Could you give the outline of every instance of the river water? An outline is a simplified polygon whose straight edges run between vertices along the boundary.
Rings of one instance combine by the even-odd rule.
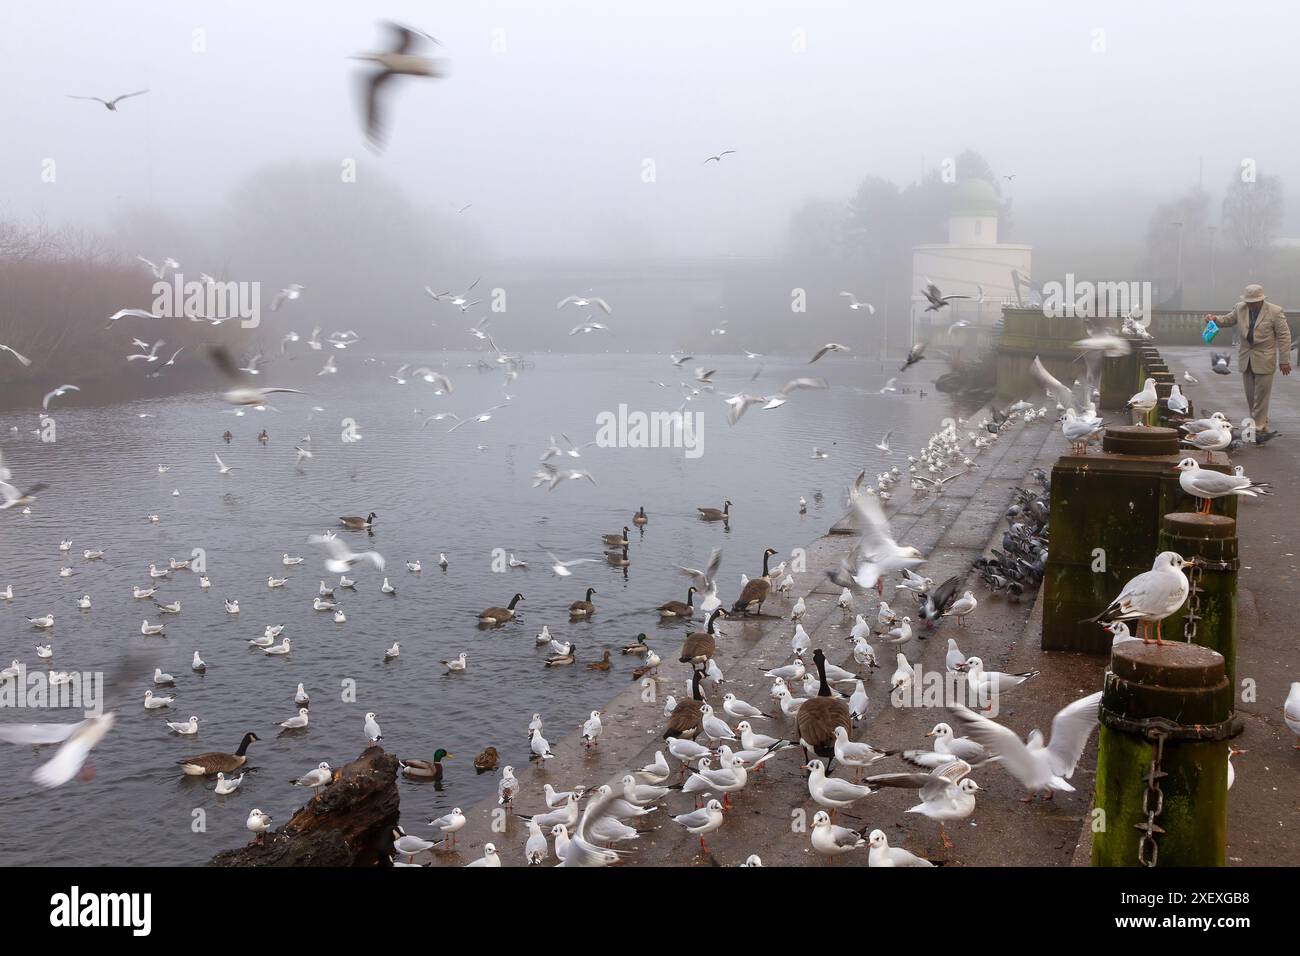
[[[376,711],[390,752],[428,759],[440,747],[452,753],[442,788],[402,781],[403,816],[413,822],[476,802],[496,787],[495,775],[475,776],[471,760],[489,743],[500,751],[502,765],[527,763],[526,727],[532,712],[541,712],[554,743],[624,686],[635,663],[617,650],[644,630],[662,653],[676,649],[683,625],[661,626],[651,608],[686,594],[676,563],[700,566],[713,546],[723,546],[722,598],[733,600],[741,573],[757,574],[766,546],[785,554],[822,534],[844,511],[845,489],[863,466],[873,474],[889,464],[873,444],[892,428],[895,464],[954,412],[946,395],[878,393],[897,368],[831,354],[810,369],[803,360],[724,357],[708,362],[718,388],[685,406],[701,415],[698,458],[679,448],[587,447],[552,464],[589,470],[597,482],[565,481],[553,491],[530,486],[549,436],[564,432],[579,445],[596,440],[598,413],[671,411],[682,402],[681,373],[662,356],[536,354],[515,382],[478,366],[478,353],[364,354],[336,351],[337,375],[316,376],[323,354],[305,352],[262,373],[260,384],[296,384],[309,394],[276,396],[273,410],[235,417],[212,392],[104,406],[85,394],[54,402],[55,441],[41,441],[36,410],[1,416],[0,449],[17,485],[50,483],[28,514],[0,512],[0,588],[13,585],[14,601],[0,604],[0,664],[16,659],[33,669],[113,672],[127,654],[138,654],[109,703],[117,725],[92,756],[93,779],[41,791],[30,774],[53,750],[0,745],[0,863],[193,865],[249,839],[243,822],[254,805],[283,823],[310,795],[288,782],[326,760],[338,768],[363,750],[363,714]],[[341,532],[348,545],[384,554],[396,598],[380,593],[381,573],[360,565],[357,592],[339,592],[348,620],[340,625],[310,606],[321,579],[333,584],[308,536],[336,526],[337,515],[378,513],[373,534]],[[233,751],[246,730],[258,733],[242,788],[217,797],[209,780],[182,776],[175,761],[206,750]],[[796,392],[783,408],[752,409],[732,428],[721,396],[736,391],[774,393],[789,377],[825,375],[831,389]],[[180,615],[164,615],[130,590],[148,583],[148,566],[190,556],[202,552],[212,589],[184,570],[160,582],[158,598],[183,602]],[[533,638],[544,624],[557,639],[576,641],[583,662],[614,650],[609,673],[574,667],[546,670]],[[643,533],[633,529],[626,570],[604,563],[599,535],[620,530],[640,505],[651,517]],[[403,362],[430,364],[453,377],[455,394],[438,396],[418,378],[402,386],[387,377]],[[474,623],[481,608],[505,604],[516,591],[525,594],[518,623],[483,632]],[[172,708],[146,711],[142,703],[155,665],[178,678]],[[276,658],[246,647],[269,624],[283,624],[293,652]],[[312,696],[310,729],[281,735],[278,723],[295,714],[294,689],[301,681]],[[78,711],[0,711],[5,723],[77,720]],[[39,661],[34,648],[47,638],[24,618],[54,613],[53,660]],[[570,625],[565,607],[595,586],[595,621]],[[472,416],[506,400],[510,404],[449,434],[450,420],[421,424],[434,411]],[[700,522],[694,508],[733,501],[730,526]],[[565,559],[597,557],[564,579],[549,571],[545,549]],[[201,719],[198,737],[176,737],[163,724],[194,715]],[[529,570],[493,570],[494,551],[529,562]],[[468,672],[449,676],[437,662],[465,651]],[[927,383],[937,372],[924,362],[900,380]],[[294,448],[308,434],[313,458],[296,468]],[[165,638],[141,635],[143,619],[168,624]],[[205,676],[190,672],[195,649],[209,665]],[[401,657],[385,664],[383,650],[400,640]],[[268,575],[289,576],[285,588],[268,589]],[[101,561],[83,560],[86,548],[106,549]],[[300,566],[284,567],[283,553],[307,558]],[[226,597],[239,599],[239,615],[223,610]],[[235,470],[221,477],[214,452]],[[425,570],[411,574],[403,562],[419,559]],[[82,594],[92,597],[91,611],[76,608]]]

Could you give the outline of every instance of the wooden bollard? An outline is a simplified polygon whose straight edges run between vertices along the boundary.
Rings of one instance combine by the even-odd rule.
[[[1240,719],[1234,715],[1233,689],[1226,675],[1222,655],[1194,644],[1147,644],[1133,640],[1116,646],[1105,679],[1101,708],[1091,863],[1095,866],[1222,866],[1226,865],[1228,741],[1241,732]]]
[[[1062,455],[1052,469],[1051,492],[1052,540],[1043,585],[1043,623],[1041,645],[1045,650],[1064,650],[1100,654],[1109,653],[1111,637],[1103,628],[1086,620],[1105,608],[1129,579],[1150,569],[1154,556],[1162,550],[1158,543],[1164,515],[1177,511],[1186,497],[1179,484],[1176,463],[1188,453],[1178,448],[1178,434],[1174,429],[1136,426],[1107,426],[1101,454]],[[1197,453],[1205,468],[1230,472],[1228,459],[1220,453]],[[1222,506],[1235,516],[1236,498],[1231,495]]]
[[[1100,386],[1101,397],[1100,407],[1104,410],[1124,409],[1131,396],[1141,388],[1140,367],[1140,355],[1138,349],[1134,349],[1124,356],[1107,357],[1103,359]]]
[[[1227,677],[1235,686],[1235,671],[1238,557],[1237,523],[1233,518],[1221,515],[1177,512],[1163,516],[1158,549],[1173,551],[1194,563],[1186,571],[1192,588],[1184,606],[1163,622],[1164,633],[1174,640],[1187,639],[1196,644],[1215,650],[1224,658]]]

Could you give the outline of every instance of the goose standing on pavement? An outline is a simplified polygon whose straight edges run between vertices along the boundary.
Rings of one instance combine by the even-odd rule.
[[[763,568],[762,575],[747,582],[733,605],[732,613],[740,613],[749,614],[751,609],[761,614],[762,604],[771,592],[772,584],[769,574],[769,558],[777,553],[774,549],[768,548],[764,552],[762,562]]]
[[[834,698],[826,676],[826,664],[823,650],[819,648],[814,651],[814,661],[819,672],[820,684],[817,696],[804,701],[796,713],[796,725],[799,742],[804,751],[806,764],[810,750],[819,757],[826,758],[832,765],[835,757],[836,727],[843,727],[846,732],[851,732],[851,717],[846,700]]]
[[[717,647],[716,638],[718,634],[717,627],[717,620],[721,617],[727,617],[727,612],[722,608],[716,608],[711,614],[707,621],[705,631],[693,633],[686,638],[682,645],[679,657],[680,663],[690,663],[701,664],[714,657]]]
[[[692,673],[692,696],[677,703],[669,717],[662,735],[662,739],[675,738],[681,740],[693,740],[700,731],[703,724],[703,708],[704,699],[700,689],[703,672],[697,669]]]

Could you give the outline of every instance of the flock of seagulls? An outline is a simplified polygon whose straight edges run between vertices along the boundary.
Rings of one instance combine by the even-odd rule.
[[[911,747],[886,748],[871,742],[870,693],[901,696],[924,677],[909,652],[946,619],[963,634],[982,604],[963,573],[937,582],[923,574],[927,556],[894,534],[884,507],[905,488],[916,496],[940,495],[1012,427],[1049,418],[1049,406],[1022,401],[972,420],[950,419],[904,458],[886,431],[874,447],[893,464],[873,477],[861,472],[846,495],[858,541],[825,578],[841,591],[835,603],[849,634],[841,647],[829,646],[827,631],[806,629],[807,601],[794,591],[794,567],[770,546],[737,584],[721,580],[722,547],[715,547],[701,568],[678,567],[691,586],[645,612],[648,620],[685,625],[680,646],[663,646],[642,632],[595,657],[586,642],[556,640],[543,625],[534,645],[547,653],[538,673],[566,668],[607,671],[626,658],[632,678],[658,688],[664,658],[690,666],[690,679],[641,717],[661,745],[651,761],[595,787],[546,780],[537,792],[524,793],[512,767],[489,745],[472,762],[476,772],[498,774],[498,804],[525,822],[524,855],[528,865],[601,866],[629,861],[649,821],[691,836],[709,856],[708,838],[728,825],[751,783],[781,760],[802,772],[797,801],[815,808],[804,841],[829,864],[860,851],[872,867],[931,867],[925,855],[891,844],[883,828],[842,826],[884,788],[914,791],[916,803],[905,811],[934,823],[943,846],[953,847],[946,826],[971,819],[985,790],[975,778],[999,773],[1013,778],[1027,799],[1075,790],[1070,782],[1098,721],[1099,691],[1065,704],[1052,719],[1050,738],[1035,729],[1027,737],[966,703],[950,702],[946,716]],[[1048,548],[1048,480],[1039,472],[1040,489],[1015,488],[1001,542],[969,569],[991,596],[1015,600],[1041,583]],[[385,557],[351,543],[374,533],[377,514],[340,516],[337,527],[308,537],[333,585],[321,579],[310,606],[340,624],[347,622],[340,595],[358,588],[357,574],[384,596],[398,595]],[[1092,619],[1121,640],[1163,641],[1159,626],[1188,599],[1187,559],[1163,551]],[[366,137],[379,150],[388,139],[389,99],[406,79],[445,77],[447,65],[420,52],[439,41],[417,30],[389,22],[387,47],[355,57],[371,65],[361,79]],[[93,777],[93,751],[126,715],[118,709],[74,723],[0,724],[0,741],[46,749],[31,779],[45,789]],[[732,625],[749,619],[790,630],[789,653],[762,673],[771,683],[767,700],[746,701],[727,685],[720,663]],[[1067,388],[1036,359],[1033,367],[1069,446],[1080,455],[1099,440],[1105,424],[1097,410],[1099,380],[1090,374]],[[594,753],[622,719],[592,708],[578,727],[549,728],[538,713],[520,731],[519,753],[543,774],[567,746]],[[233,416],[268,409],[274,396],[305,394],[297,388],[259,384],[270,363],[260,352],[239,359],[216,344],[198,351],[228,380],[221,397]],[[700,364],[680,387],[682,403],[719,398],[734,428],[751,408],[777,410],[799,393],[830,389],[827,378],[796,377],[771,394],[718,393],[717,370]],[[504,400],[475,412],[436,411],[422,423],[450,422],[445,434],[482,432],[511,401],[524,361],[499,347],[486,316],[465,331],[485,348],[480,366],[503,373]],[[238,800],[258,733],[247,729],[232,751],[207,751],[173,761],[178,773],[210,782],[215,793]],[[944,666],[973,702],[1016,692],[1039,675],[988,670],[982,657],[964,651],[950,637]],[[1206,468],[1190,455],[1178,463],[1180,487],[1207,512],[1218,498],[1268,495],[1269,484]],[[426,823],[434,840],[392,829],[391,863],[403,866],[453,849],[470,818],[459,807]],[[328,353],[316,376],[339,376],[361,335],[315,327],[307,337],[291,329],[281,340],[279,353]],[[142,710],[171,713],[186,681],[131,656],[113,686],[118,691],[147,680]],[[1187,398],[1175,384],[1168,402],[1192,451],[1222,451],[1238,440],[1223,414],[1189,421]],[[597,483],[590,471],[550,463],[580,457],[585,446],[551,434],[532,478],[533,489]],[[185,614],[183,600],[155,601],[156,585],[189,563],[173,559],[165,569],[152,563],[131,598],[153,604],[139,628],[143,638],[166,638],[166,620]],[[583,319],[567,335],[614,334],[604,317],[615,314],[609,299],[587,291],[558,300],[556,312],[575,309]],[[124,363],[154,376],[176,367],[183,351],[152,335],[136,339]],[[618,532],[596,532],[607,566],[627,567],[633,531],[652,534],[646,508],[638,506]],[[451,397],[456,388],[445,372],[406,364],[386,376],[392,387]],[[298,682],[277,728],[292,740],[313,734],[310,693]],[[406,779],[443,783],[449,752],[438,748],[430,759],[402,755],[398,766]],[[503,604],[476,613],[482,629],[519,629],[525,594],[518,590]],[[0,510],[28,514],[48,484],[14,485],[3,468]],[[246,641],[250,653],[289,658],[295,646],[280,624]],[[1102,332],[1075,343],[1086,366],[1128,347],[1125,338]],[[599,617],[598,588],[585,586],[557,613],[584,624]],[[424,288],[430,300],[463,313],[478,305],[476,279],[462,290]],[[318,792],[340,779],[332,763],[322,759],[290,782]],[[47,641],[35,647],[43,662],[57,655],[54,611],[25,618]],[[695,508],[698,521],[728,530],[737,513],[728,499]],[[561,558],[538,544],[547,568],[560,580],[603,558]],[[437,661],[448,680],[474,680],[476,650]],[[929,279],[921,293],[929,313],[985,295],[945,294]],[[376,710],[357,720],[355,744],[387,747]],[[255,843],[274,839],[272,815],[252,806],[244,824]],[[270,303],[272,312],[302,309],[308,289],[288,282]],[[201,716],[158,721],[158,731],[183,739],[200,735]],[[108,316],[109,328],[160,321],[146,309],[122,308]],[[852,349],[827,341],[807,361],[829,369]],[[1300,682],[1295,682],[1283,710],[1287,727],[1300,739]],[[1127,406],[1142,415],[1157,406],[1155,383],[1149,378]],[[175,258],[138,259],[157,280],[181,268]],[[490,841],[468,866],[501,867],[499,848]],[[418,656],[395,639],[381,654],[385,664]],[[213,452],[218,478],[239,481],[239,467]],[[293,446],[296,468],[314,460],[307,436]],[[64,383],[44,395],[42,407],[82,390]],[[873,304],[841,290],[848,309],[875,315]],[[925,341],[911,346],[899,375],[925,358]],[[226,614],[245,615],[254,602],[225,596]],[[142,90],[108,99],[86,96],[112,112]],[[429,572],[414,557],[397,566],[414,578]],[[287,588],[290,572],[269,573],[267,590]],[[1230,374],[1227,356],[1211,354],[1212,372]],[[667,360],[681,370],[696,357],[682,350]],[[297,568],[309,559],[285,552],[279,567]],[[194,649],[191,672],[205,674],[209,663]],[[0,347],[25,368],[33,361],[7,345]],[[737,150],[725,148],[702,162],[719,164]],[[106,560],[106,549],[88,548],[84,561]],[[15,659],[0,680],[16,680],[22,665]],[[93,614],[92,596],[83,594],[76,609]],[[188,321],[220,325],[223,319],[190,314]],[[895,667],[881,674],[877,646]],[[729,333],[723,321],[708,331],[716,339]],[[824,462],[830,453],[814,447],[810,460]],[[528,570],[512,551],[508,569]],[[762,866],[753,852],[739,865]],[[524,801],[546,809],[516,812]],[[0,597],[15,601],[12,585]]]

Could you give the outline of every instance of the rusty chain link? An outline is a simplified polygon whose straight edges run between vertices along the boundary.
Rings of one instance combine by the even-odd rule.
[[[1198,630],[1200,598],[1201,589],[1200,584],[1204,564],[1199,558],[1192,558],[1189,562],[1189,571],[1188,575],[1189,583],[1188,611],[1184,626],[1184,638],[1186,643],[1194,643]]]
[[[1147,819],[1134,825],[1142,833],[1138,845],[1138,860],[1143,867],[1156,867],[1159,849],[1156,836],[1165,832],[1156,821],[1162,812],[1164,797],[1159,781],[1168,775],[1161,769],[1164,745],[1167,735],[1161,728],[1151,728],[1146,735],[1152,744],[1152,759],[1146,780],[1146,788],[1143,795],[1143,810]]]

